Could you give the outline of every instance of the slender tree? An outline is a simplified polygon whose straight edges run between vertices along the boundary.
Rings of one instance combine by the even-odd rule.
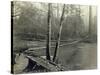
[[[46,55],[46,59],[49,60],[50,60],[50,53],[51,41],[51,3],[49,3],[48,6],[48,19],[47,20],[48,26],[47,31],[48,29],[47,34],[47,42]]]
[[[11,62],[11,73],[14,73],[14,66],[13,66],[15,62],[14,58],[15,56],[13,52],[13,47],[10,48],[12,48],[11,51],[11,59],[12,57]],[[13,27],[13,9],[14,5],[12,0],[11,5],[11,26],[12,24],[11,29],[12,30],[13,30],[13,29],[12,25]],[[13,45],[13,42],[10,43]],[[11,37],[11,39],[14,39],[12,37]],[[12,35],[13,33],[13,31],[12,31]],[[10,40],[12,41],[14,40],[12,40]]]
[[[58,34],[56,45],[54,54],[53,58],[53,62],[54,62],[57,56],[57,52],[59,48],[60,40],[61,35],[62,27],[64,20],[63,22],[64,18],[64,15],[65,5],[64,3],[62,13],[60,21],[60,28]]]
[[[92,8],[93,7],[89,6],[89,37],[91,37],[91,36],[92,28],[91,30],[92,22]]]

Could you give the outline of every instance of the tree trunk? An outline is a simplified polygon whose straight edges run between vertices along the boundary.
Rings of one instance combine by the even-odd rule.
[[[51,3],[49,3],[48,6],[48,21],[47,19],[48,26],[47,31],[48,29],[47,34],[47,42],[46,55],[46,59],[49,60],[50,60],[50,53],[51,41]]]
[[[56,58],[58,53],[57,52],[59,48],[60,40],[62,28],[64,17],[65,4],[64,3],[62,13],[60,21],[60,27],[57,39],[55,50],[53,58],[53,60],[54,62]]]
[[[15,62],[15,57],[14,59],[15,54],[13,52],[13,47],[11,47],[11,73],[14,73],[14,66],[13,66]],[[13,35],[13,19],[14,9],[13,11],[14,7],[14,4],[12,0],[11,3],[11,35]],[[13,41],[13,37],[11,37],[11,41]],[[11,42],[11,45],[13,45],[13,42]]]
[[[92,27],[91,29],[92,25],[92,8],[93,7],[89,6],[89,37],[91,37]]]

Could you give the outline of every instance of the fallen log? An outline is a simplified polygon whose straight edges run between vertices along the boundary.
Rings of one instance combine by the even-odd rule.
[[[58,65],[55,63],[51,61],[45,59],[37,56],[37,57],[26,55],[28,54],[25,54],[27,58],[33,61],[34,62],[35,62],[45,68],[46,70],[51,71],[63,71],[64,70],[64,66],[63,68]]]
[[[83,41],[89,37],[87,35],[85,38],[71,42],[72,43],[63,44],[59,45],[60,47],[67,46],[79,43],[79,42]],[[45,46],[43,47],[31,48],[30,48],[27,50],[25,51],[31,51],[41,49],[45,49],[46,47]],[[55,48],[55,46],[51,46],[51,48]]]

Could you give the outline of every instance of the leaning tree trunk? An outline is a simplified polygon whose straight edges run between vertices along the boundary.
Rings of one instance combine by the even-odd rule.
[[[64,17],[65,4],[64,3],[62,13],[60,21],[60,27],[57,39],[55,50],[53,58],[53,60],[54,62],[56,58],[58,53],[57,52],[59,48],[60,40],[62,28]]]
[[[50,53],[51,41],[51,3],[49,3],[48,6],[48,19],[47,20],[48,26],[47,31],[48,29],[47,34],[47,42],[46,55],[46,59],[49,60],[50,60]]]

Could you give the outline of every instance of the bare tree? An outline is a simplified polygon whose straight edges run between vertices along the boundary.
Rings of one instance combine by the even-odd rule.
[[[92,28],[91,30],[92,22],[92,8],[93,7],[89,6],[89,34],[90,38],[91,36]]]
[[[61,33],[64,20],[63,22],[64,18],[64,15],[65,5],[64,3],[62,13],[60,21],[60,28],[58,34],[56,45],[54,55],[53,60],[54,62],[57,56],[57,52],[59,48],[60,41]]]
[[[50,60],[50,53],[51,41],[51,3],[49,3],[48,6],[48,21],[47,19],[48,27],[47,31],[48,29],[47,34],[47,42],[46,55],[46,59],[49,60]]]

